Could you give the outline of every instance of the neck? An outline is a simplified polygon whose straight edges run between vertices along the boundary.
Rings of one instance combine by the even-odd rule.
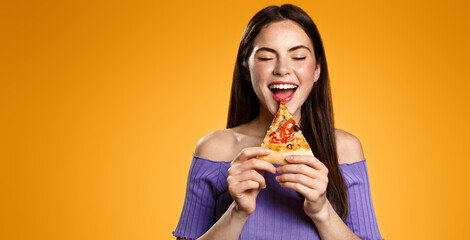
[[[255,136],[256,135],[264,137],[266,134],[267,129],[268,129],[272,122],[274,117],[262,104],[260,107],[260,111],[256,118],[252,120],[250,125],[251,125],[252,132]]]
[[[301,117],[301,108],[297,108],[299,109],[293,114],[293,116],[297,124],[300,125]]]

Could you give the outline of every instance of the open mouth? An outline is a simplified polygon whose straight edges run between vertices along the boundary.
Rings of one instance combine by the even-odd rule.
[[[284,99],[287,102],[292,99],[298,87],[298,85],[289,83],[273,83],[268,86],[273,96],[276,101],[280,101],[280,99]]]

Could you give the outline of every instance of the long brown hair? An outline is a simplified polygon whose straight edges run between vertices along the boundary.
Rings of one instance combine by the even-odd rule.
[[[327,64],[321,38],[316,26],[308,14],[298,7],[288,4],[280,6],[270,6],[259,11],[249,22],[242,36],[237,56],[234,72],[231,93],[227,123],[227,128],[235,127],[253,120],[260,112],[260,103],[250,83],[245,77],[248,71],[247,60],[253,49],[253,41],[262,29],[264,27],[271,23],[284,20],[291,20],[300,25],[312,41],[316,61],[321,67],[319,79],[314,85],[306,101],[301,108],[301,118],[300,127],[316,158],[323,162],[329,171],[328,178],[327,197],[334,207],[339,216],[344,220],[348,215],[348,205],[346,184],[340,171],[336,147],[333,108]]]

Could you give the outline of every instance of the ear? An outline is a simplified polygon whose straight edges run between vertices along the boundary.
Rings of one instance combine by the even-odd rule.
[[[321,65],[319,62],[316,66],[314,76],[314,82],[317,82],[319,78],[321,71]]]

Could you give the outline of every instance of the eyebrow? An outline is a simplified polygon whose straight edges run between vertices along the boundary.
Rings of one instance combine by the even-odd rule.
[[[276,51],[274,49],[266,47],[262,47],[258,49],[257,49],[255,53],[255,54],[259,52],[260,51],[264,51],[262,50],[274,53],[276,53]],[[303,45],[298,45],[293,47],[288,50],[289,52],[294,51],[301,48],[304,48],[311,52],[311,50],[307,47]]]

